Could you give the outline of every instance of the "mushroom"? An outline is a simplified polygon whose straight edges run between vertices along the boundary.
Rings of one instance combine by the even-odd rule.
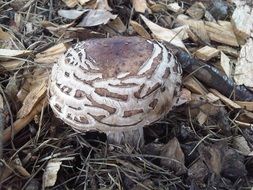
[[[52,109],[56,116],[72,127],[75,131],[82,132],[96,130],[107,133],[108,141],[114,143],[127,143],[133,146],[141,146],[143,143],[143,127],[159,120],[165,116],[171,109],[175,105],[180,87],[182,70],[175,58],[169,50],[164,47],[161,43],[144,39],[139,37],[112,37],[114,38],[94,39],[87,40],[77,43],[67,50],[65,54],[60,57],[57,63],[53,66],[49,86],[49,102]]]

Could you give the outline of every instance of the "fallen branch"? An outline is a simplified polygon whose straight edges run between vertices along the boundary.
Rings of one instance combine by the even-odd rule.
[[[231,100],[244,101],[253,101],[253,92],[248,89],[243,85],[236,85],[234,81],[228,77],[216,68],[210,65],[204,63],[194,58],[190,55],[184,51],[170,44],[165,43],[167,44],[165,45],[172,50],[174,55],[176,56],[178,60],[181,64],[184,71],[193,75],[199,80],[204,83],[207,87],[215,89],[227,97],[233,99]]]

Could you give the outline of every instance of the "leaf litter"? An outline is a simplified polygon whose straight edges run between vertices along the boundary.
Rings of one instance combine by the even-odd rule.
[[[78,134],[57,119],[47,105],[47,82],[51,68],[61,54],[76,41],[93,38],[110,37],[117,35],[139,35],[147,39],[154,39],[177,46],[198,60],[204,57],[205,64],[216,68],[221,76],[227,76],[240,89],[244,84],[248,89],[252,88],[251,56],[252,42],[252,27],[250,19],[243,23],[240,17],[247,18],[252,14],[252,5],[247,0],[245,3],[219,0],[209,1],[194,0],[188,1],[145,1],[70,0],[54,1],[5,1],[0,3],[0,114],[0,157],[1,161],[0,172],[0,189],[39,189],[43,188],[56,189],[185,189],[193,188],[200,189],[214,188],[219,189],[243,188],[248,189],[252,188],[253,182],[252,178],[253,116],[252,99],[246,98],[236,99],[233,93],[227,95],[214,88],[209,86],[196,75],[202,66],[189,73],[186,68],[183,77],[183,84],[185,95],[183,103],[161,121],[145,129],[145,146],[140,150],[135,150],[130,147],[107,145],[105,135],[97,132],[89,132],[85,134]],[[218,86],[220,78],[212,81]],[[211,73],[205,73],[207,79]]]

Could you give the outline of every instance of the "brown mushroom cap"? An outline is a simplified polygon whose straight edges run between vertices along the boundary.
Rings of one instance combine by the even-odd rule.
[[[181,79],[181,67],[176,61],[174,57],[162,44],[144,39],[139,37],[114,37],[116,38],[98,39],[93,39],[77,43],[64,54],[53,67],[51,77],[49,88],[49,101],[52,108],[57,117],[58,117],[78,131],[99,130],[104,132],[108,131],[133,129],[148,125],[160,119],[170,111],[176,100],[175,96],[179,90]]]

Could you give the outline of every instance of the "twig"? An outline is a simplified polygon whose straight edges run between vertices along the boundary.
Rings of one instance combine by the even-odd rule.
[[[40,112],[46,104],[46,98],[44,98],[38,103],[28,115],[23,118],[16,120],[13,124],[13,130],[10,126],[4,130],[3,135],[3,141],[4,143],[10,140],[12,134],[11,133],[12,130],[14,136],[16,134],[20,131],[29,123],[33,120],[34,116]]]

